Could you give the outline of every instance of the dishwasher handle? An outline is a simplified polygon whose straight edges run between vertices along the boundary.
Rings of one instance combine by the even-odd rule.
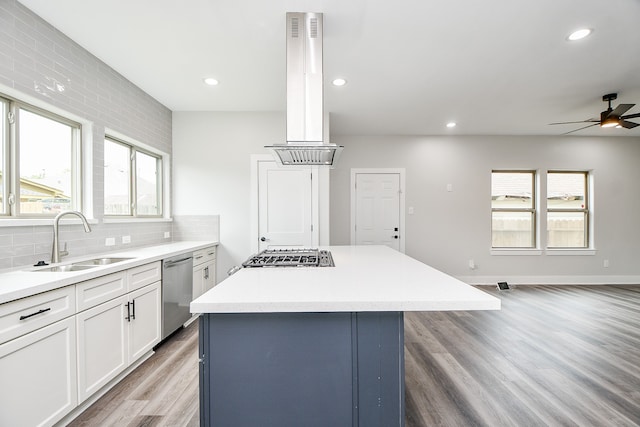
[[[193,260],[193,257],[187,257],[180,259],[176,260],[166,261],[164,263],[164,268],[171,268],[176,266],[180,264],[185,264],[183,263],[189,262]]]

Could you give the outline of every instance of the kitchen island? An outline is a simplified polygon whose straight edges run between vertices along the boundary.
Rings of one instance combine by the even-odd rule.
[[[497,310],[501,307],[498,299],[407,256],[384,246],[327,246],[332,253],[336,267],[296,268],[244,268],[191,303],[191,312],[204,314],[200,319],[200,398],[201,426],[404,426],[404,342],[403,311]]]

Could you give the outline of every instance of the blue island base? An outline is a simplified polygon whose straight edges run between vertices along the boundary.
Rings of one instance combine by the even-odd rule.
[[[350,313],[263,313],[203,314],[199,319],[200,383],[200,425],[220,427],[286,426],[331,427],[348,426],[387,427],[404,426],[404,333],[402,312],[354,312]]]

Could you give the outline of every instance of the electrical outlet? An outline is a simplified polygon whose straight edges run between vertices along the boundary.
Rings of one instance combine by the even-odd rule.
[[[452,192],[453,190],[453,185],[451,184],[447,184],[446,187],[447,192]]]
[[[111,246],[115,245],[115,238],[111,237],[105,239],[105,246]]]
[[[171,233],[169,231],[165,231],[164,234],[164,238],[169,238],[171,237]]]
[[[610,264],[608,259],[605,259],[603,263],[604,268],[608,268],[610,265]]]
[[[122,242],[123,244],[127,244],[131,242],[131,236],[127,236],[129,235],[126,236],[122,236]]]
[[[414,213],[414,207],[409,207],[408,209],[408,213],[409,215],[413,215]]]
[[[476,269],[476,265],[474,259],[470,259],[468,263],[468,265],[471,270],[475,270]]]

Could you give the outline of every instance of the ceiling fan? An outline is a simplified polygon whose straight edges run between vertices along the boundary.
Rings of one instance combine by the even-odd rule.
[[[604,128],[609,127],[621,127],[630,129],[640,125],[640,124],[625,120],[627,119],[640,117],[640,113],[632,114],[624,116],[623,114],[636,105],[634,104],[620,104],[613,110],[611,106],[611,101],[617,99],[617,93],[603,95],[602,99],[604,102],[608,102],[608,109],[600,113],[600,119],[591,119],[582,121],[564,122],[550,123],[550,125],[585,123],[593,123],[586,126],[564,133],[565,134],[571,133],[590,127],[598,125]]]

